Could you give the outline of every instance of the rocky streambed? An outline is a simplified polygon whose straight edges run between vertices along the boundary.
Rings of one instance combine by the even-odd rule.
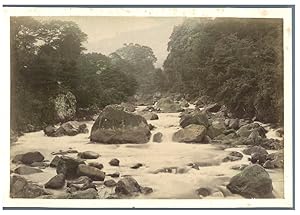
[[[65,136],[51,137],[44,135],[43,131],[28,133],[19,138],[17,142],[11,145],[11,173],[12,177],[11,192],[12,197],[31,198],[127,198],[164,199],[189,199],[212,198],[243,198],[248,196],[234,193],[226,188],[233,176],[240,173],[242,168],[250,164],[249,158],[251,154],[245,152],[246,145],[235,145],[228,147],[225,143],[212,140],[205,144],[198,144],[175,142],[172,135],[180,130],[180,122],[179,113],[169,113],[156,113],[157,117],[146,117],[154,127],[150,141],[145,144],[101,144],[89,142],[90,133],[83,132],[74,136]],[[64,174],[58,176],[57,167],[50,164],[56,156],[62,155],[92,166],[105,174],[103,180],[97,170],[93,169],[93,177],[84,177],[90,174],[85,174],[85,166],[80,170],[82,175],[80,179],[65,178]],[[273,198],[284,198],[284,179],[283,168],[264,169],[260,166],[270,177],[273,188]],[[40,152],[44,158],[39,161],[25,165],[23,161],[16,161],[16,155],[34,151]],[[94,121],[86,121],[87,129],[91,131]],[[273,137],[275,133],[271,128],[267,134],[268,139]],[[155,133],[160,133],[160,141],[152,140]],[[53,187],[49,186],[49,180],[54,177],[53,181],[58,185]],[[26,196],[26,189],[30,191],[33,195]],[[146,107],[138,106],[137,113]],[[279,150],[268,150],[269,154]],[[25,169],[30,166],[36,170]],[[96,180],[92,180],[95,174]]]

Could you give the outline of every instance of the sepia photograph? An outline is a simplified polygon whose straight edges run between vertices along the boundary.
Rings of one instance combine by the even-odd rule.
[[[68,200],[77,202],[73,207],[129,207],[223,207],[292,207],[293,188],[292,93],[292,11],[290,7],[276,8],[164,8],[20,8],[7,8],[7,18],[9,30],[10,74],[10,145],[8,142],[9,172],[7,187],[7,200],[9,206],[36,207],[43,206],[52,207],[59,206],[68,207]]]

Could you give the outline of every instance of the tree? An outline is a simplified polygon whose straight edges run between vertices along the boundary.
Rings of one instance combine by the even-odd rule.
[[[110,55],[114,59],[115,65],[120,63],[124,65],[124,62],[131,64],[126,66],[126,68],[133,68],[131,71],[127,70],[126,73],[132,75],[137,81],[139,87],[138,91],[142,93],[151,93],[154,87],[152,82],[155,69],[154,64],[157,60],[151,48],[147,46],[143,46],[138,44],[128,43],[130,44],[124,44],[124,47],[120,48]]]
[[[282,121],[283,105],[283,85],[282,80],[283,74],[282,61],[282,20],[274,19],[247,19],[218,18],[214,19],[187,19],[182,25],[175,27],[171,36],[168,48],[170,52],[164,64],[164,70],[167,77],[169,89],[174,91],[187,93],[195,97],[206,95],[217,102],[224,104],[238,117],[251,117],[255,116],[260,120],[268,122],[273,122]]]

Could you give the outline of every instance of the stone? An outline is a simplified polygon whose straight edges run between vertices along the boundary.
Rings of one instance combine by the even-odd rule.
[[[227,129],[223,131],[223,134],[226,135],[233,133],[235,134],[235,130],[233,129]]]
[[[269,169],[274,169],[275,167],[275,166],[271,160],[267,160],[263,165],[264,168]]]
[[[115,159],[113,159],[108,163],[112,166],[119,166],[120,162],[118,159],[114,158]]]
[[[130,168],[132,169],[137,169],[143,166],[143,164],[139,163],[135,164],[135,165]]]
[[[10,197],[13,198],[36,198],[45,195],[49,195],[50,193],[45,190],[45,189],[38,185],[28,181],[24,178],[18,175],[12,175],[10,179]]]
[[[139,115],[134,114],[119,110],[114,106],[107,106],[98,117],[93,126],[91,131],[90,140],[94,142],[97,142],[111,144],[134,143],[146,143],[150,140],[151,134],[148,123],[147,123],[146,119]]]
[[[203,187],[202,187],[198,189],[197,188],[196,192],[199,196],[206,197],[210,195],[211,195],[212,191],[212,189],[211,188]]]
[[[27,166],[19,166],[21,167],[17,167],[14,171],[16,173],[22,175],[27,175],[32,174],[44,172],[42,170],[35,168]]]
[[[238,194],[246,198],[270,198],[273,196],[272,193],[273,188],[272,183],[272,181],[269,175],[264,168],[259,165],[255,164],[247,167],[240,173],[231,178],[231,179],[227,187],[233,194]]]
[[[115,190],[116,194],[122,195],[129,196],[135,195],[141,192],[141,187],[138,183],[134,178],[130,176],[127,176],[118,181]]]
[[[50,167],[56,168],[61,158],[60,156],[55,156],[50,163]]]
[[[158,143],[162,142],[162,140],[163,134],[160,132],[158,132],[154,134],[153,137],[153,142],[157,142]]]
[[[87,125],[84,123],[80,123],[76,121],[70,121],[63,123],[51,136],[55,137],[66,136],[74,136],[80,133],[86,133]]]
[[[201,125],[205,126],[206,128],[209,127],[209,123],[207,115],[205,112],[195,111],[194,113],[190,114],[186,114],[182,116],[179,123],[182,128],[184,128],[192,124]]]
[[[244,164],[237,164],[239,165],[235,165],[231,167],[231,169],[236,170],[242,170],[246,168],[246,167],[250,165]]]
[[[87,176],[80,176],[80,177],[74,180],[71,180],[67,182],[67,184],[68,188],[71,184],[87,184],[92,182],[92,179]]]
[[[147,195],[153,192],[153,189],[150,187],[141,187],[141,193],[145,195]]]
[[[107,187],[115,187],[117,184],[114,180],[110,179],[105,181],[104,180],[104,185]]]
[[[279,150],[284,148],[283,142],[279,141],[281,140],[274,139],[270,138],[272,139],[263,138],[259,145],[264,148],[268,150]]]
[[[257,146],[251,146],[243,150],[243,153],[247,155],[251,155],[253,153],[266,154],[267,156],[268,152],[263,147]]]
[[[85,162],[80,159],[76,159],[66,156],[62,156],[57,165],[56,170],[57,174],[59,174],[61,173],[65,175],[66,179],[73,179],[78,177],[77,170],[77,169],[80,164],[85,164],[83,163]]]
[[[35,162],[42,162],[44,160],[44,156],[39,152],[37,151],[33,151],[35,152],[28,152],[22,155],[21,157],[21,161],[22,163],[30,165],[31,164]]]
[[[103,167],[103,164],[96,162],[90,162],[92,163],[88,163],[88,165],[96,168],[100,170],[103,169],[104,165]]]
[[[22,163],[22,158],[24,154],[19,154],[15,155],[15,156],[12,161],[12,163]]]
[[[65,178],[64,174],[59,174],[53,177],[45,184],[45,188],[56,189],[62,189],[60,188],[64,187],[65,183]]]
[[[218,186],[218,188],[217,189],[222,192],[223,196],[225,197],[232,196],[232,193],[224,186]]]
[[[97,159],[100,155],[98,153],[91,151],[86,151],[78,153],[78,157],[80,157],[82,159]]]
[[[120,174],[119,172],[114,172],[116,173],[108,174],[106,175],[109,176],[113,178],[117,178],[121,175]]]
[[[256,152],[252,153],[249,159],[253,164],[257,164],[255,163],[262,165],[266,162],[267,158],[267,154],[259,153],[260,152]]]
[[[83,164],[79,164],[77,171],[77,175],[82,176],[87,176],[93,180],[96,181],[104,181],[105,177],[105,173],[100,170],[97,168],[93,167]]]
[[[243,159],[240,157],[232,156],[228,155],[230,156],[226,156],[222,161],[222,162],[235,161]]]
[[[76,150],[72,149],[67,149],[69,150],[60,150],[57,152],[51,152],[52,155],[61,155],[72,154],[77,153],[75,154],[80,153]]]
[[[247,124],[242,126],[237,130],[237,134],[241,137],[249,137],[249,136],[252,132],[253,131],[257,131],[260,137],[265,138],[266,130],[257,123],[249,123],[251,124]]]
[[[267,160],[266,162],[270,161],[269,164],[270,165],[264,168],[270,167],[277,168],[284,168],[284,153],[281,151],[273,153],[267,155]],[[268,165],[267,163],[266,165]]]
[[[237,157],[242,158],[243,156],[243,154],[239,152],[235,151],[231,151],[233,152],[229,152],[231,153],[228,155]]]
[[[210,125],[207,130],[207,134],[211,139],[212,137],[212,139],[216,137],[224,132],[226,128],[224,122],[219,120],[215,120],[214,122],[213,120],[211,127]]]
[[[159,118],[157,114],[153,113],[152,112],[150,119],[151,120],[158,120]]]
[[[205,110],[210,112],[214,113],[218,112],[221,108],[221,105],[220,105],[216,103],[212,104],[211,104],[205,107]]]
[[[156,128],[154,125],[150,124],[148,124],[149,130],[152,130]]]
[[[239,129],[239,125],[240,123],[239,122],[240,120],[236,118],[237,119],[230,119],[228,124],[228,128],[231,129],[238,130]]]
[[[36,167],[44,169],[45,168],[49,167],[49,164],[45,162],[35,162],[29,165],[32,167]]]
[[[275,134],[279,137],[283,137],[284,135],[284,129],[282,128],[280,128],[276,130]]]
[[[223,192],[219,191],[215,191],[217,192],[213,192],[210,196],[210,197],[217,198],[224,198]]]
[[[68,198],[73,199],[96,199],[98,196],[98,191],[93,188],[88,188],[90,189],[75,191],[77,192],[72,193],[70,197]]]
[[[77,104],[76,98],[72,93],[68,91],[68,92],[59,94],[53,99],[52,100],[54,104],[55,114],[55,118],[57,121],[64,122],[72,119],[75,117],[76,109],[76,102]]]
[[[50,125],[46,127],[45,126],[44,130],[43,130],[45,135],[48,136],[53,136],[56,130],[57,130],[55,126]]]
[[[175,142],[196,143],[201,143],[206,133],[206,128],[202,125],[198,125],[192,124],[174,133],[172,138]]]

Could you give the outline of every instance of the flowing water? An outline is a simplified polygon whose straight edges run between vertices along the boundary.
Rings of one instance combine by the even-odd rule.
[[[225,185],[229,182],[230,178],[241,171],[231,169],[232,166],[238,164],[248,164],[247,156],[244,156],[242,160],[238,161],[222,163],[221,160],[229,154],[229,151],[241,151],[243,148],[232,148],[224,151],[210,144],[191,144],[177,143],[172,141],[172,136],[179,128],[179,113],[158,113],[159,120],[155,120],[147,121],[157,127],[152,131],[152,135],[160,131],[163,135],[163,139],[161,143],[156,143],[151,140],[148,144],[122,144],[118,145],[110,144],[94,144],[89,142],[89,134],[79,134],[75,136],[52,137],[48,137],[44,135],[43,131],[28,133],[19,138],[18,142],[11,146],[11,159],[17,154],[24,153],[30,151],[39,151],[44,155],[47,160],[51,161],[54,156],[50,152],[57,152],[61,150],[75,149],[79,151],[93,151],[102,155],[97,159],[86,161],[91,162],[97,161],[104,165],[103,171],[109,173],[120,172],[121,175],[130,175],[134,177],[140,185],[152,187],[154,192],[148,195],[142,195],[136,198],[155,198],[184,199],[199,198],[196,194],[195,190],[201,187],[216,187],[221,185]],[[278,198],[283,198],[283,170],[279,169],[268,170],[273,182],[275,196]],[[56,174],[55,169],[50,167],[42,170],[45,172],[24,176],[25,178],[43,185],[45,183]],[[211,166],[202,167],[198,170],[190,167],[186,164],[200,162]],[[120,159],[120,167],[115,167],[111,166],[107,163],[113,158]],[[172,173],[160,172],[156,170],[173,167]],[[137,163],[141,163],[144,165],[138,169],[131,169],[131,167]],[[93,121],[87,122],[90,131]],[[234,195],[229,198],[242,198],[238,195]],[[11,164],[11,169],[15,168],[16,164]],[[64,191],[56,191],[50,191],[54,193],[59,193]],[[68,154],[76,158],[77,154]],[[145,107],[139,106],[138,111]]]

